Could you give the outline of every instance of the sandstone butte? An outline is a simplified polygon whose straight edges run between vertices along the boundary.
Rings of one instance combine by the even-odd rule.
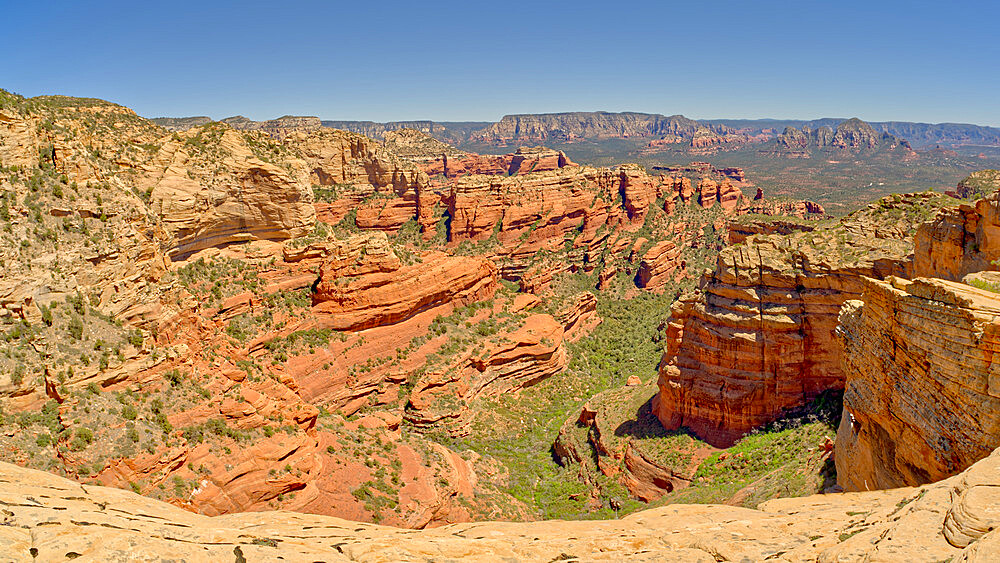
[[[1000,453],[994,453],[954,477],[921,487],[771,500],[756,510],[722,505],[670,505],[607,521],[551,521],[528,523],[487,522],[454,524],[433,529],[414,531],[350,521],[332,517],[288,512],[254,512],[211,517],[195,514],[127,491],[77,483],[51,474],[0,463],[0,500],[4,506],[0,531],[0,550],[9,561],[117,560],[252,561],[377,561],[506,560],[546,562],[556,560],[603,561],[938,561],[987,562],[1000,558],[1000,517],[995,510],[1000,482]]]

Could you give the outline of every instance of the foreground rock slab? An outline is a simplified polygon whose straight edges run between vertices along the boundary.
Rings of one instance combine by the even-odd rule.
[[[167,561],[443,561],[456,560],[497,561],[853,561],[993,561],[1000,553],[996,527],[999,515],[984,498],[1000,484],[1000,455],[995,453],[958,476],[926,487],[773,500],[762,505],[760,510],[714,505],[673,505],[645,511],[614,521],[551,521],[527,523],[465,523],[418,531],[399,529],[322,516],[283,512],[259,512],[206,517],[122,490],[80,484],[53,475],[8,464],[0,464],[0,551],[5,561]]]

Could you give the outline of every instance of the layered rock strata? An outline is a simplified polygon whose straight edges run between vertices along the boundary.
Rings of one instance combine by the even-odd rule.
[[[557,273],[579,269],[589,272],[599,268],[629,269],[634,276],[635,266],[613,265],[628,258],[639,237],[635,233],[648,223],[655,238],[666,243],[650,256],[646,267],[655,270],[681,270],[683,258],[666,248],[672,243],[677,250],[688,247],[704,234],[690,223],[713,224],[744,212],[748,208],[746,197],[727,180],[717,183],[707,179],[694,188],[688,178],[649,175],[640,166],[624,165],[613,169],[575,167],[511,177],[477,175],[458,178],[451,187],[448,202],[448,237],[452,243],[475,243],[484,245],[498,265],[504,278],[519,281],[528,289],[543,288]],[[705,211],[719,205],[713,213],[687,214],[682,218],[678,210],[697,204]],[[652,289],[660,287],[670,276],[651,271],[642,277],[656,278],[656,284],[643,286]],[[554,263],[539,260],[539,256],[564,253],[567,257]]]
[[[283,139],[283,144],[292,147],[301,154],[312,184],[320,187],[321,200],[316,205],[317,219],[329,224],[336,224],[352,213],[351,226],[361,229],[395,232],[408,220],[423,218],[418,208],[422,205],[429,211],[439,200],[427,191],[428,177],[413,163],[404,161],[364,136],[354,133],[324,129],[316,131],[292,133]]]
[[[432,176],[440,175],[446,178],[453,178],[474,174],[514,176],[514,175],[555,170],[569,166],[578,166],[562,152],[542,147],[521,147],[513,153],[502,155],[483,155],[468,153],[457,153],[453,150],[441,150],[432,158],[414,159],[423,171]]]
[[[682,297],[672,308],[666,349],[660,369],[656,414],[669,430],[687,426],[713,444],[728,445],[749,430],[773,420],[783,412],[804,405],[824,390],[844,387],[839,347],[834,344],[834,332],[841,303],[860,296],[864,287],[862,277],[883,278],[889,275],[910,276],[912,244],[909,237],[913,222],[926,213],[926,206],[940,205],[943,197],[927,194],[888,197],[826,229],[785,235],[752,236],[742,245],[726,248],[719,256],[715,270],[704,275],[698,292]]]
[[[935,218],[918,229],[915,235],[914,275],[959,280],[968,273],[997,269],[996,261],[1000,258],[1000,192],[993,193],[970,204],[965,203],[939,212]]]
[[[263,131],[275,138],[279,138],[293,131],[304,131],[317,130],[322,127],[320,119],[314,116],[293,116],[288,115],[274,119],[263,121],[255,121],[243,116],[233,116],[220,120],[234,129],[241,130]]]
[[[154,158],[153,174],[146,182],[154,212],[163,218],[164,227],[175,236],[176,244],[169,254],[175,258],[181,258],[203,249],[238,242],[265,239],[282,240],[306,234],[312,227],[315,215],[310,187],[303,170],[292,171],[257,157],[242,134],[216,126],[210,126],[174,135],[179,139],[167,141]],[[209,157],[199,143],[210,143],[213,153]]]
[[[638,137],[665,135],[689,139],[706,128],[703,124],[680,115],[666,116],[657,114],[593,112],[572,112],[568,113],[505,115],[499,122],[488,125],[485,129],[473,133],[471,138],[475,141],[499,145],[515,142],[554,140],[571,141],[587,138]],[[714,124],[710,130],[720,133],[730,132],[728,127]]]
[[[754,235],[785,235],[800,231],[812,231],[816,229],[814,225],[798,222],[779,220],[765,220],[763,221],[735,221],[727,224],[727,236],[729,244],[734,245],[741,244]]]
[[[861,301],[848,301],[842,310],[837,331],[844,348],[843,371],[847,374],[843,415],[836,442],[837,481],[847,490],[868,490],[927,483],[951,476],[982,458],[1000,444],[1000,371],[991,357],[1000,347],[1000,296],[994,292],[940,279],[916,278],[913,282],[891,277],[885,281],[866,279]]]
[[[886,148],[893,149],[900,146],[910,151],[909,143],[888,133],[878,131],[870,124],[853,117],[837,125],[836,129],[825,126],[812,129],[804,125],[801,130],[793,127],[788,127],[777,138],[777,145],[784,148],[797,149],[805,149],[811,147],[828,147],[857,150],[880,148]]]
[[[464,303],[490,298],[498,287],[496,268],[488,261],[479,258],[451,256],[439,252],[427,253],[420,263],[406,266],[401,263],[389,246],[384,233],[376,233],[368,237],[358,237],[338,246],[321,269],[313,294],[314,311],[321,326],[341,330],[356,330],[391,324],[407,319],[420,312],[447,302]]]
[[[614,478],[626,488],[631,495],[646,502],[655,500],[669,492],[682,489],[689,485],[697,468],[697,463],[678,461],[659,455],[655,447],[649,447],[654,440],[644,441],[649,424],[658,424],[651,409],[651,400],[657,390],[654,382],[643,383],[639,381],[592,396],[578,413],[564,422],[553,445],[553,451],[563,466],[571,467],[578,464],[578,477],[594,486],[592,475],[596,472]]]

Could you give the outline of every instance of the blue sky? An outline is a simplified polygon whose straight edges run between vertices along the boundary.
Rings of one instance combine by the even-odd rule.
[[[209,115],[217,119],[239,113],[258,120],[287,114],[316,115],[326,119],[372,119],[495,120],[507,113],[604,110],[679,113],[696,118],[805,118],[857,116],[867,120],[948,121],[1000,125],[1000,41],[994,27],[1000,19],[999,2],[845,1],[530,2],[211,2],[1,2],[0,12],[7,23],[0,35],[0,87],[29,96],[54,93],[105,98],[128,106],[145,116]]]

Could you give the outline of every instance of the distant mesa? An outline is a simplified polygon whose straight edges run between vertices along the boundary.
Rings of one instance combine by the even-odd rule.
[[[834,130],[827,126],[821,126],[815,129],[805,126],[800,129],[793,127],[786,127],[783,133],[778,136],[776,142],[780,149],[800,150],[831,147],[849,149],[867,149],[903,147],[912,150],[908,142],[888,133],[878,131],[870,124],[854,117],[841,123]]]
[[[732,132],[727,126],[706,125],[680,115],[669,116],[629,112],[616,113],[606,112],[572,112],[564,113],[506,115],[499,121],[472,135],[472,141],[502,146],[514,142],[555,140],[564,142],[585,139],[671,136],[683,139],[691,139],[698,133],[705,131],[721,134]]]

